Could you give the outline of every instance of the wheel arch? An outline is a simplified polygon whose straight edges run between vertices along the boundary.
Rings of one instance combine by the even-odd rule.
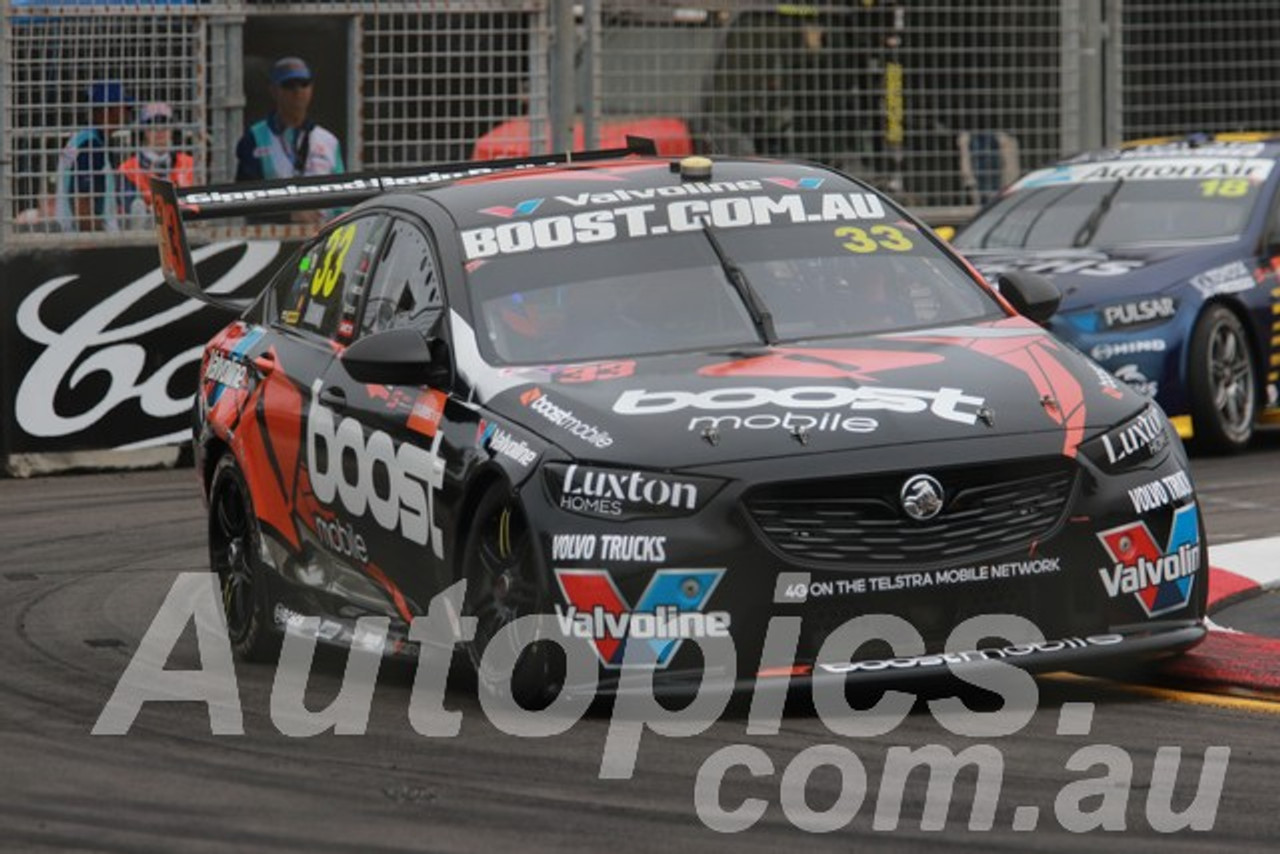
[[[213,476],[219,462],[224,455],[231,452],[230,447],[225,441],[215,436],[211,436],[202,444],[202,454],[199,458],[202,469],[200,473],[201,482],[206,499],[211,497],[210,492]]]
[[[1191,327],[1192,333],[1203,315],[1213,306],[1221,306],[1232,313],[1240,323],[1248,340],[1250,353],[1253,358],[1255,391],[1259,402],[1265,401],[1268,368],[1268,354],[1265,350],[1247,306],[1237,300],[1232,299],[1225,295],[1216,295],[1204,301]],[[1189,369],[1190,349],[1190,336],[1188,336],[1188,344],[1184,358]],[[1263,407],[1258,405],[1255,417],[1262,412]]]
[[[453,582],[463,579],[464,568],[460,559],[472,527],[476,523],[475,512],[484,495],[495,486],[504,484],[508,491],[514,493],[515,489],[506,473],[499,466],[486,466],[476,473],[468,485],[462,501],[459,506],[453,540],[455,544],[453,551],[456,558],[449,570]]]

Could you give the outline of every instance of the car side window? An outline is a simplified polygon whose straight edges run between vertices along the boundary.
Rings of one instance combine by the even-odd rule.
[[[403,220],[394,220],[373,277],[361,325],[361,335],[407,326],[425,330],[434,322],[443,307],[439,277],[427,236],[416,224]]]
[[[389,222],[385,215],[376,214],[348,220],[323,233],[298,256],[294,271],[282,273],[275,283],[276,320],[283,326],[323,336],[346,344],[354,337],[355,321],[368,274]]]

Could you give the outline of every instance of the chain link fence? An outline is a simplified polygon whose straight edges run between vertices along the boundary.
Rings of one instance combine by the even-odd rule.
[[[190,157],[192,181],[227,181],[235,176],[235,144],[247,125],[271,110],[266,73],[281,55],[301,55],[317,72],[311,116],[339,137],[349,170],[540,153],[554,144],[616,146],[629,133],[654,137],[664,153],[702,152],[797,157],[824,161],[869,179],[934,221],[962,219],[1016,174],[1080,148],[1145,136],[1276,127],[1272,97],[1280,81],[1280,5],[1271,0],[1007,0],[856,0],[846,3],[780,4],[654,0],[586,0],[564,10],[559,0],[370,0],[363,2],[0,0],[0,245],[148,240],[146,216],[120,167],[161,143]],[[72,178],[67,146],[78,132],[102,124],[105,166],[90,180]],[[60,193],[89,199],[95,232],[58,204]],[[147,135],[155,118],[160,102],[167,107],[165,139]],[[115,95],[129,99],[115,116],[101,110]]]

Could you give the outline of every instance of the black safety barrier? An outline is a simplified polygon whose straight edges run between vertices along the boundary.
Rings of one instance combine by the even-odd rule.
[[[107,460],[109,465],[128,465],[130,459],[151,459],[148,449],[179,446],[190,440],[193,401],[202,346],[234,316],[182,297],[164,285],[155,243],[141,245],[71,251],[64,249],[13,250],[0,256],[0,314],[3,318],[0,383],[5,408],[0,423],[0,447],[6,472],[13,474],[97,465],[86,460]],[[271,273],[296,244],[264,240],[237,240],[198,245],[192,250],[201,281],[211,291],[248,297],[261,292]],[[117,452],[90,457],[86,452]]]

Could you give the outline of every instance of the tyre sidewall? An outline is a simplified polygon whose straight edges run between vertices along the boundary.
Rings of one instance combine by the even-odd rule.
[[[479,690],[507,695],[530,710],[543,707],[553,698],[558,687],[554,675],[556,669],[548,657],[554,656],[553,641],[537,641],[525,646],[513,671],[509,686],[485,674],[481,665],[484,650],[477,638],[463,644],[468,662],[475,676]],[[468,532],[461,555],[463,564],[458,568],[458,578],[466,578],[468,585],[467,596],[464,602],[464,614],[472,615],[473,580],[470,569],[475,563],[488,520],[504,506],[517,501],[508,485],[501,483],[489,486],[477,504],[472,515],[474,522]],[[538,589],[537,613],[546,613],[550,607],[550,590],[541,562],[530,554],[527,566]],[[529,548],[534,548],[535,537],[529,531]]]
[[[280,637],[270,618],[271,600],[267,583],[267,575],[259,561],[261,535],[253,505],[252,495],[233,455],[227,452],[218,462],[211,483],[210,494],[210,524],[211,528],[220,490],[229,482],[236,484],[244,501],[248,530],[248,558],[252,574],[252,606],[248,628],[240,637],[229,637],[233,652],[244,661],[269,661],[278,655]],[[212,567],[212,540],[210,540],[211,571]]]
[[[1259,395],[1257,368],[1246,329],[1234,312],[1220,304],[1210,304],[1202,313],[1193,330],[1189,347],[1188,384],[1194,437],[1191,443],[1196,450],[1212,453],[1233,453],[1244,449],[1249,443],[1253,433],[1253,422],[1256,418]],[[1224,426],[1214,403],[1214,383],[1210,361],[1210,347],[1215,332],[1224,325],[1229,326],[1240,339],[1250,363],[1251,375],[1249,386],[1250,412],[1247,425],[1242,433],[1238,434]]]

